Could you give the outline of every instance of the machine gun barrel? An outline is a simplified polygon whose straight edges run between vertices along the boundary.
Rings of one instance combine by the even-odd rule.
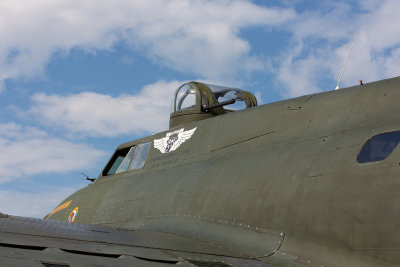
[[[214,104],[206,107],[202,107],[202,109],[206,112],[210,111],[211,110],[216,108],[225,106],[226,105],[232,104],[236,102],[236,99],[231,99],[229,100],[228,100]]]

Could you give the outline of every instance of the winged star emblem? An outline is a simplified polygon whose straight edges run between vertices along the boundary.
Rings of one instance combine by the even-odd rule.
[[[161,153],[166,153],[171,152],[175,150],[183,143],[187,140],[191,138],[197,128],[196,126],[195,128],[194,128],[190,130],[184,131],[184,128],[171,132],[167,133],[166,137],[159,139],[155,139],[154,142],[154,147],[158,149]]]

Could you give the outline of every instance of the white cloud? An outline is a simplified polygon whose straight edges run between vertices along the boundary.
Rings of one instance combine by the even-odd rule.
[[[35,94],[33,97],[33,107],[27,112],[40,123],[53,127],[60,127],[71,132],[87,136],[115,136],[119,134],[137,134],[149,132],[156,132],[168,129],[168,125],[170,112],[170,106],[174,91],[182,82],[174,81],[170,82],[161,81],[144,87],[138,94],[128,95],[128,94],[115,97],[108,95],[91,92],[86,92],[64,96],[57,95]]]
[[[42,218],[50,212],[63,200],[69,195],[78,189],[72,188],[53,188],[47,191],[39,190],[35,193],[30,193],[10,190],[6,191],[4,190],[0,190],[0,212],[12,215],[22,216],[29,217],[35,217]]]
[[[400,25],[397,12],[400,8],[400,2],[396,0],[377,1],[371,0],[355,2],[331,1],[324,1],[311,9],[296,13],[292,7],[284,8],[267,8],[248,1],[165,0],[133,1],[116,0],[111,4],[105,0],[93,1],[69,1],[65,0],[52,2],[41,0],[21,3],[11,0],[5,0],[0,3],[0,88],[5,78],[40,75],[54,52],[68,52],[72,49],[77,48],[92,52],[99,50],[110,49],[118,42],[124,42],[138,52],[153,59],[158,63],[180,71],[192,73],[206,79],[232,81],[232,77],[236,78],[254,70],[267,69],[268,64],[252,53],[250,43],[240,36],[240,32],[250,27],[275,27],[289,32],[291,40],[284,53],[276,56],[274,60],[275,81],[281,84],[282,96],[294,96],[332,88],[322,88],[328,79],[334,89],[355,32],[359,33],[356,43],[343,79],[342,86],[355,84],[360,78],[366,82],[398,75],[400,67],[399,54],[396,49],[400,48]],[[43,95],[43,99],[37,96],[38,101],[43,101],[51,96]],[[82,95],[88,99],[96,96]]]
[[[105,157],[105,153],[99,150],[92,148],[88,145],[69,141],[59,138],[50,136],[46,133],[36,128],[23,127],[14,123],[7,123],[5,124],[0,124],[0,183],[22,178],[26,176],[44,173],[63,172],[83,169],[96,163]]]
[[[313,11],[307,11],[299,15],[287,28],[293,33],[291,44],[286,52],[275,59],[275,71],[277,75],[277,81],[283,86],[281,94],[291,97],[314,92],[334,89],[353,40],[354,34],[359,32],[347,67],[342,80],[341,87],[357,84],[359,79],[369,82],[376,80],[400,75],[399,49],[400,45],[400,25],[397,11],[400,10],[400,2],[395,0],[387,0],[385,1],[360,1],[361,6],[355,8],[348,4],[341,2],[324,2],[324,12],[320,6]],[[331,88],[321,88],[327,84],[331,84]]]
[[[120,135],[141,135],[168,130],[172,102],[175,90],[187,81],[158,81],[158,82],[144,86],[137,94],[125,94],[114,97],[110,95],[91,92],[84,92],[76,94],[64,95],[49,95],[42,93],[37,93],[32,96],[32,105],[30,109],[26,111],[18,111],[21,115],[26,117],[31,121],[52,129],[61,129],[64,134],[72,133],[74,137],[78,136],[85,137],[114,137]],[[201,82],[218,85],[223,83],[216,82],[211,80],[202,80]],[[259,100],[262,92],[258,92]]]
[[[24,76],[33,77],[42,74],[45,66],[54,52],[61,51],[67,52],[75,47],[89,51],[109,49],[116,43],[122,41],[130,44],[132,48],[174,69],[197,74],[206,78],[215,78],[224,76],[234,76],[240,71],[249,71],[261,68],[262,64],[258,59],[250,55],[250,44],[238,35],[240,30],[249,27],[278,25],[294,17],[294,12],[290,9],[266,8],[247,1],[234,1],[146,0],[138,1],[116,0],[111,2],[104,0],[89,1],[65,0],[50,2],[46,0],[27,1],[3,0],[0,4],[0,62],[0,80]]]

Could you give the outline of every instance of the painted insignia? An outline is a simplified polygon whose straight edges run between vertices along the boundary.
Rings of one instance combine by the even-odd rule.
[[[196,126],[195,128],[194,128],[190,130],[184,131],[184,128],[171,132],[167,133],[166,137],[159,139],[155,139],[154,142],[154,147],[158,149],[161,153],[166,153],[171,152],[175,150],[183,143],[187,140],[191,138],[197,128]]]
[[[68,218],[68,222],[73,223],[78,213],[78,207],[75,207],[70,214]]]
[[[63,203],[56,207],[48,216],[50,216],[59,211],[68,207],[71,202],[71,199],[70,201]]]

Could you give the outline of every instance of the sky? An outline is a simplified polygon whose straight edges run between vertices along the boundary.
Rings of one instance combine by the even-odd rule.
[[[88,185],[83,173],[91,177],[97,177],[119,144],[168,129],[170,105],[174,90],[182,83],[193,80],[239,88],[253,92],[261,104],[334,89],[354,39],[354,45],[340,87],[357,85],[361,79],[366,83],[400,75],[400,0],[282,0],[278,1],[212,0],[88,0],[84,1],[70,0],[1,0],[0,8],[0,212],[21,216],[44,217],[72,192]]]

